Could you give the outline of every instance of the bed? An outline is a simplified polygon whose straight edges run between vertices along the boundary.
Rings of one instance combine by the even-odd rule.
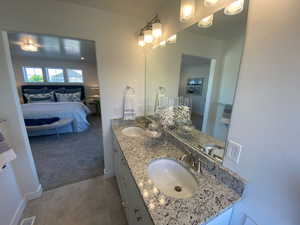
[[[30,85],[26,85],[21,87],[23,98],[26,103],[21,105],[23,113],[24,119],[44,119],[57,117],[61,119],[72,119],[72,124],[60,128],[59,133],[81,132],[87,130],[89,126],[87,119],[87,115],[91,112],[83,102],[84,98],[84,86],[66,86],[58,85],[60,86],[40,85],[36,86]],[[54,99],[52,102],[48,102],[28,103],[28,100],[25,95],[29,93],[40,93],[36,90],[49,90],[53,91],[62,90],[62,88],[66,89],[67,88],[69,92],[76,89],[82,91],[81,97],[81,101],[75,102],[58,102]],[[41,130],[43,131],[30,132],[28,136],[38,136],[43,135],[56,134],[56,130]]]

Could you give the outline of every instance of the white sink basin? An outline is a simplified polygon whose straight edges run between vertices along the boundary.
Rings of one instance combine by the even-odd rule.
[[[164,194],[171,197],[180,198],[187,198],[192,197],[195,192],[197,188],[198,184],[195,178],[188,169],[187,169],[182,165],[176,161],[171,159],[157,159],[150,163],[148,167],[148,174],[150,178],[153,182],[156,187]]]
[[[129,137],[138,137],[144,135],[145,131],[142,128],[138,127],[126,127],[128,128],[124,128],[122,131],[123,134]]]

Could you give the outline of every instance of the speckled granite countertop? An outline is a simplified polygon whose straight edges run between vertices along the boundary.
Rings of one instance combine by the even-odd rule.
[[[153,160],[159,158],[166,158],[177,159],[184,154],[180,149],[171,143],[163,141],[159,143],[152,144],[151,139],[145,136],[141,137],[128,137],[121,133],[123,128],[131,126],[137,126],[144,127],[135,121],[130,123],[120,123],[119,120],[112,120],[112,128],[114,135],[118,142],[139,190],[151,217],[155,225],[196,225],[203,224],[211,220],[229,208],[233,206],[233,204],[241,199],[241,195],[236,192],[216,179],[216,178],[204,169],[203,174],[197,174],[193,172],[199,184],[197,191],[191,198],[184,199],[180,199],[169,197],[161,193],[153,194],[153,184],[149,180],[147,170],[148,164]],[[144,190],[148,191],[149,196],[143,196]]]

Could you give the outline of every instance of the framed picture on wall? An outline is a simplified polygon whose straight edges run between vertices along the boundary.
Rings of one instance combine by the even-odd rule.
[[[187,80],[186,93],[187,94],[199,95],[202,96],[202,92],[203,88],[204,78],[190,78]]]

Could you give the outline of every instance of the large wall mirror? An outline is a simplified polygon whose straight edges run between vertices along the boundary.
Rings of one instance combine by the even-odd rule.
[[[243,53],[247,16],[247,1],[245,1],[245,6],[243,11],[236,15],[225,15],[223,10],[218,11],[214,15],[213,25],[207,28],[200,28],[197,23],[178,33],[177,34],[176,42],[173,41],[155,48],[147,53],[146,68],[146,116],[156,119],[162,123],[167,123],[167,130],[177,138],[217,161],[222,163],[225,153],[227,137],[229,129],[232,110],[234,103],[234,98],[238,80],[241,58]]]

